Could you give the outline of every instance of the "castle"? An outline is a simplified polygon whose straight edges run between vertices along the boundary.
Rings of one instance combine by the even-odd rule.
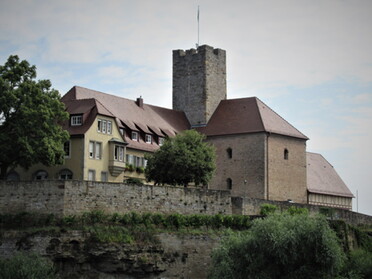
[[[232,197],[245,197],[278,201],[292,201],[297,203],[329,206],[346,209],[351,209],[353,195],[331,165],[319,154],[306,152],[306,143],[308,138],[256,97],[237,99],[227,99],[226,80],[226,51],[203,45],[194,50],[173,50],[173,110],[146,104],[141,97],[135,101],[76,86],[75,86],[61,98],[71,118],[63,127],[70,133],[70,140],[64,144],[65,154],[65,164],[61,166],[48,167],[38,164],[27,170],[16,168],[8,173],[7,180],[18,180],[69,179],[111,182],[122,182],[129,178],[138,178],[144,180],[143,172],[146,165],[145,154],[156,151],[163,143],[165,138],[174,136],[188,129],[194,129],[206,135],[207,141],[215,146],[217,158],[217,170],[208,188],[214,190],[229,190]]]

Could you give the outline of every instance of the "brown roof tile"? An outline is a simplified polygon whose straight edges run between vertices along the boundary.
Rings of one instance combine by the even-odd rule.
[[[197,130],[209,136],[233,134],[264,132],[269,132],[294,137],[307,140],[308,138],[290,124],[256,97],[252,97],[248,98],[225,100],[221,101],[219,105],[209,121],[206,127],[197,128]]]
[[[337,173],[331,164],[320,154],[308,152],[306,153],[307,163],[307,188],[309,192],[313,193],[330,195],[346,197],[355,197],[353,195],[341,178]]]

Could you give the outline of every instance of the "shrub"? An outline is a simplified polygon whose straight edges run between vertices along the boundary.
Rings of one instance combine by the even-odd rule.
[[[265,215],[265,216],[275,213],[277,209],[277,206],[272,204],[262,204],[260,207],[260,215]]]
[[[140,185],[140,186],[144,185],[144,184],[141,179],[137,178],[129,178],[127,179],[123,182],[129,185]]]
[[[294,206],[290,206],[287,210],[287,211],[290,215],[303,214],[309,214],[309,210],[306,208],[298,207]]]
[[[269,279],[280,278],[300,278],[304,279],[321,278],[336,278],[345,260],[345,256],[338,242],[337,236],[330,228],[325,218],[321,216],[311,217],[309,215],[271,214],[267,218],[254,220],[251,230],[230,235],[213,254],[210,278],[250,278],[254,279],[263,278]]]
[[[55,271],[53,264],[35,254],[30,254],[28,255],[19,253],[9,259],[0,258],[0,278],[9,279],[25,279],[29,278],[46,279],[53,279],[58,278]]]

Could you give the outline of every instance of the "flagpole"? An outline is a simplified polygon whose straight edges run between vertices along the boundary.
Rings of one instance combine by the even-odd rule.
[[[200,44],[199,37],[199,33],[200,35],[199,28],[199,12],[200,14],[199,9],[199,5],[198,5],[197,20],[198,35],[197,48],[199,47],[199,42]]]

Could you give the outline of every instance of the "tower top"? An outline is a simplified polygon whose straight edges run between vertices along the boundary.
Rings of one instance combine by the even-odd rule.
[[[181,50],[173,50],[173,109],[184,111],[191,125],[195,127],[206,125],[212,115],[220,102],[222,100],[226,99],[226,51],[206,45],[201,45],[197,49]]]

